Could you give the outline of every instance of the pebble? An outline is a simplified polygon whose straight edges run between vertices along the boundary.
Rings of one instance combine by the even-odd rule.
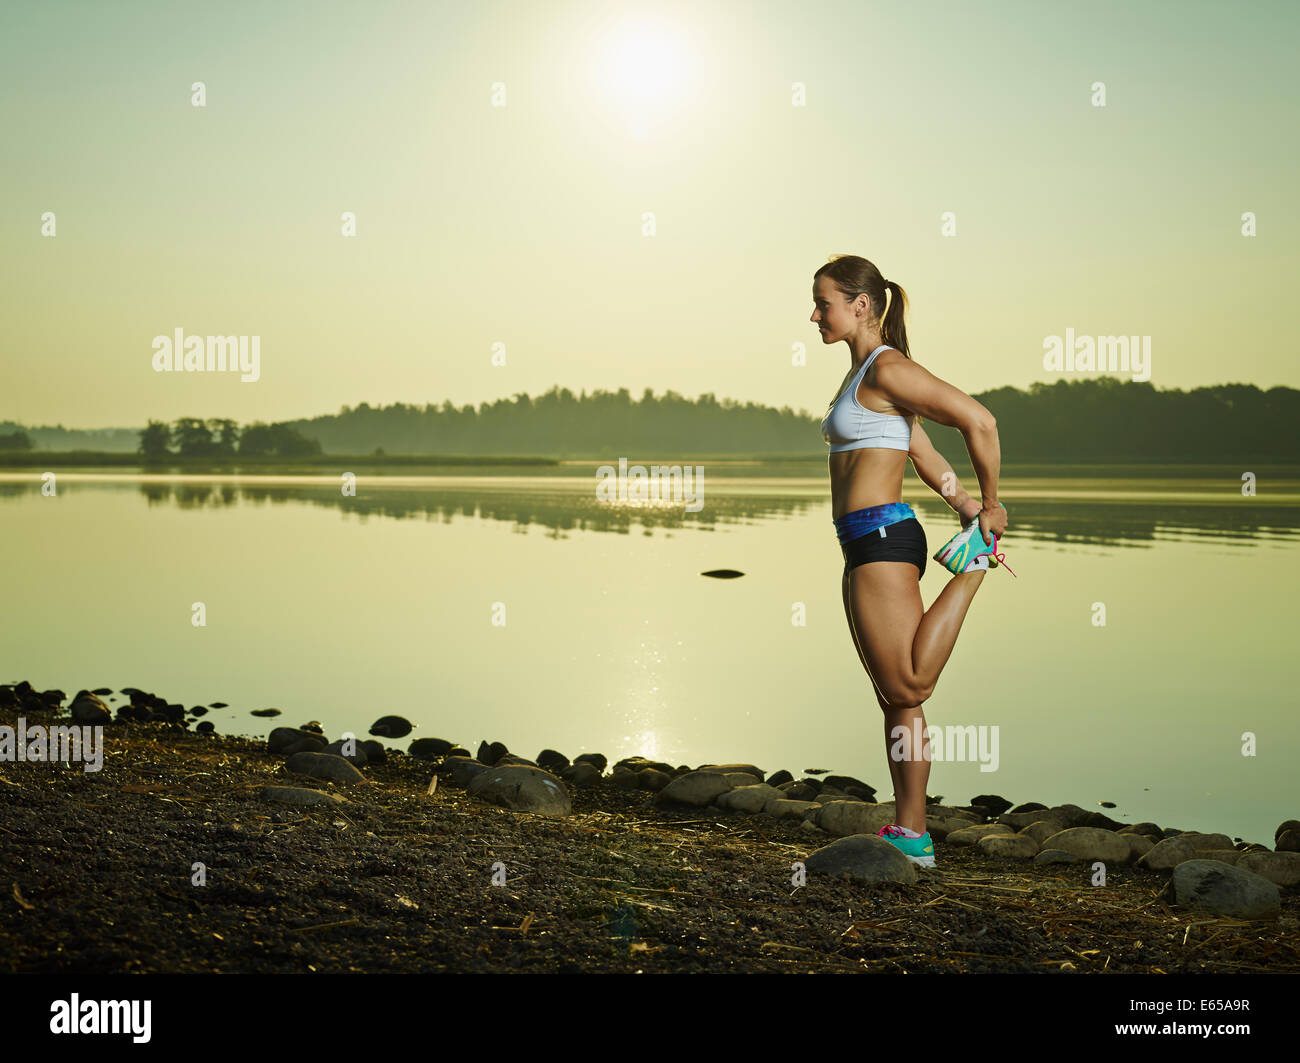
[[[1033,863],[1042,865],[1051,864],[1068,864],[1083,863],[1082,859],[1074,854],[1061,849],[1042,849],[1033,859]]]
[[[274,717],[282,714],[278,708],[265,708],[251,711],[250,715],[257,717]]]
[[[267,741],[267,751],[272,754],[287,755],[302,751],[322,751],[327,744],[322,735],[295,728],[285,727],[276,727],[269,733]]]
[[[988,810],[988,814],[994,818],[1011,809],[1013,803],[998,795],[980,795],[971,799],[970,806],[981,806]]]

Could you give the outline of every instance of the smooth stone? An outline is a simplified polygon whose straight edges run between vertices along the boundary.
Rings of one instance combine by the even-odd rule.
[[[190,716],[199,717],[205,716],[209,710],[206,706],[195,706],[190,711]]]
[[[1037,822],[1052,822],[1060,824],[1059,829],[1065,829],[1069,825],[1064,818],[1045,809],[1017,812],[1006,812],[997,817],[994,822],[1008,826],[1014,831],[1020,831]]]
[[[1159,825],[1148,821],[1144,821],[1137,824],[1124,826],[1117,832],[1123,834],[1132,833],[1151,837],[1155,840],[1159,840],[1163,837],[1162,830]]]
[[[262,794],[266,799],[299,806],[330,805],[347,803],[341,796],[309,788],[285,786],[268,786],[263,787]]]
[[[482,740],[476,754],[476,759],[485,764],[491,766],[495,765],[499,760],[509,752],[505,744],[500,742],[489,742]]]
[[[977,845],[981,839],[988,836],[995,835],[1013,836],[1014,832],[1010,826],[1000,823],[967,826],[949,833],[945,840],[949,845]]]
[[[636,773],[639,787],[651,791],[658,792],[668,785],[672,778],[670,774],[655,768],[645,768]]]
[[[594,764],[587,762],[578,762],[570,765],[561,772],[562,780],[576,787],[587,787],[593,785],[599,781],[601,774]]]
[[[789,771],[782,769],[771,776],[766,780],[769,785],[776,786],[780,786],[785,783],[794,781],[794,777]]]
[[[453,784],[462,787],[468,787],[474,778],[490,767],[477,759],[466,756],[446,756],[434,770],[435,774],[448,776]]]
[[[1099,861],[1109,864],[1123,864],[1129,861],[1131,853],[1128,841],[1113,831],[1095,827],[1079,826],[1060,831],[1049,836],[1041,842],[1041,848],[1066,850],[1086,861]]]
[[[679,803],[700,807],[710,804],[721,794],[734,788],[734,784],[723,774],[696,770],[674,778],[656,794],[655,799],[658,803]]]
[[[340,739],[324,747],[326,749],[319,751],[343,757],[357,766],[365,766],[369,761],[369,756],[361,742],[355,739],[350,740]],[[345,745],[350,741],[352,750],[350,755],[344,752]]]
[[[1040,848],[1046,840],[1054,834],[1059,833],[1062,829],[1057,822],[1048,820],[1041,820],[1030,824],[1018,833],[1031,838]]]
[[[1276,919],[1280,913],[1280,891],[1276,884],[1259,875],[1219,861],[1192,859],[1181,863],[1174,868],[1171,880],[1172,894],[1177,905],[1241,919]]]
[[[1285,821],[1278,826],[1275,831],[1274,837],[1275,845],[1283,833],[1295,830],[1300,832],[1300,820],[1291,819]]]
[[[1275,840],[1275,850],[1281,852],[1300,852],[1300,829],[1291,829],[1282,832]]]
[[[637,772],[625,766],[617,766],[610,772],[610,781],[616,788],[630,790],[637,789],[641,786]]]
[[[827,775],[822,781],[824,785],[834,787],[845,793],[860,797],[864,800],[874,803],[876,790],[868,784],[851,776],[841,775]]]
[[[70,714],[74,722],[80,725],[103,725],[111,722],[112,716],[108,706],[96,695],[87,690],[82,690],[74,699],[69,709]]]
[[[1092,817],[1101,815],[1092,810],[1086,810],[1074,804],[1064,804],[1053,806],[1047,810],[1055,816],[1040,816],[1039,819],[1058,818],[1064,823],[1064,829],[1093,825],[1090,821]]]
[[[431,737],[429,738],[420,738],[412,741],[407,751],[411,757],[422,760],[434,760],[450,755],[454,747],[452,743],[444,739]]]
[[[1288,852],[1265,852],[1244,852],[1235,865],[1239,869],[1260,875],[1279,886],[1288,887],[1300,884],[1300,853]]]
[[[253,710],[249,714],[256,717],[274,717],[282,714],[278,708],[263,708],[265,709]]]
[[[1082,858],[1064,850],[1056,849],[1042,849],[1033,859],[1034,864],[1075,864],[1083,862]]]
[[[813,798],[814,802],[821,804],[848,801],[860,803],[874,803],[872,802],[865,802],[862,798],[852,796],[829,788],[824,790]]]
[[[840,800],[821,804],[815,816],[817,826],[831,834],[844,837],[858,835],[875,836],[885,825],[894,822],[895,806],[893,802],[878,804],[851,800]]]
[[[365,751],[368,763],[384,763],[387,759],[387,749],[379,741],[372,739],[367,739],[359,742],[359,747]]]
[[[813,801],[818,795],[818,791],[807,783],[797,781],[778,786],[783,792],[787,799],[803,801]]]
[[[624,767],[635,772],[640,772],[648,768],[652,768],[671,777],[676,773],[675,767],[665,762],[650,760],[642,756],[634,756],[621,759],[615,764],[615,768]]]
[[[541,767],[533,761],[516,754],[508,753],[495,762],[497,766],[514,765],[521,765],[535,767]]]
[[[1031,837],[1023,834],[988,834],[978,840],[977,847],[980,851],[989,856],[1019,859],[1030,859],[1040,851],[1039,843]]]
[[[715,804],[722,808],[753,814],[763,811],[770,801],[783,799],[783,794],[779,789],[764,783],[738,786],[734,789],[719,795],[715,800]]]
[[[299,726],[298,730],[304,731],[319,736],[324,737],[324,733],[323,728],[318,721],[310,721]]]
[[[323,750],[327,744],[321,735],[295,728],[277,727],[270,732],[267,741],[267,751],[272,754],[288,754],[308,747],[302,743],[318,743],[313,751]]]
[[[470,783],[469,792],[480,799],[513,810],[548,816],[566,816],[572,812],[571,800],[562,782],[551,774],[537,767],[524,765],[508,765],[493,767],[477,775]]]
[[[1214,860],[1233,865],[1237,864],[1242,854],[1241,850],[1233,849],[1216,849],[1198,850],[1196,854],[1198,859]]]
[[[785,798],[771,800],[763,809],[767,814],[779,819],[802,819],[808,810],[819,807],[813,802],[796,800]]]
[[[1118,835],[1125,839],[1130,848],[1130,862],[1135,863],[1154,847],[1155,843],[1152,838],[1142,834],[1133,833],[1125,834]]]
[[[91,692],[99,696],[106,696],[112,694],[113,690],[110,688],[96,688]],[[59,701],[63,701],[63,697],[60,697]]]
[[[203,721],[196,725],[195,730],[196,733],[210,734],[215,733],[215,725],[210,721]]]
[[[1233,840],[1223,833],[1205,833],[1193,831],[1185,831],[1179,837],[1189,840],[1198,851],[1230,849],[1234,848]]]
[[[370,735],[391,738],[401,738],[411,733],[412,725],[405,717],[395,715],[386,715],[375,721],[369,730]]]
[[[765,781],[765,773],[753,765],[734,763],[716,764],[703,765],[695,770],[700,771],[706,771],[724,774],[743,773],[754,776],[760,784]]]
[[[1196,850],[1188,840],[1180,836],[1172,836],[1159,841],[1137,861],[1137,865],[1152,870],[1169,870],[1184,862],[1196,858]]]
[[[570,763],[567,757],[555,750],[547,748],[541,751],[536,758],[536,765],[553,774],[558,775],[565,769],[569,767]]]
[[[290,772],[335,781],[346,784],[354,784],[364,781],[364,776],[345,758],[330,753],[302,751],[291,755],[286,762],[286,766]]]
[[[1047,805],[1036,802],[1027,802],[1016,806],[1009,810],[1009,814],[1016,814],[1028,812],[1043,812],[1048,811]]]
[[[813,852],[803,861],[807,871],[837,878],[845,877],[864,882],[894,882],[910,884],[917,881],[917,871],[912,862],[897,848],[885,839],[868,834],[858,834],[840,838]]]
[[[1012,808],[1012,803],[998,795],[980,795],[971,799],[970,804],[974,806],[981,806],[987,809],[991,817],[995,818]]]
[[[604,773],[608,765],[608,761],[604,754],[598,753],[584,753],[574,759],[574,763],[584,762],[593,764],[600,773]]]

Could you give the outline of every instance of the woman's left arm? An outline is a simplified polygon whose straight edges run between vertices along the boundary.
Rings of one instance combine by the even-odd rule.
[[[1000,535],[1006,518],[998,500],[998,481],[1000,470],[1000,445],[994,416],[975,399],[935,376],[918,364],[906,358],[894,358],[877,368],[875,386],[897,405],[944,425],[957,428],[963,435],[981,490],[981,510],[994,519]]]

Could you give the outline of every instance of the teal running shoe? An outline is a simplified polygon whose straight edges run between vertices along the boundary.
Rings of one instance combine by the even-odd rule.
[[[911,861],[920,866],[931,868],[936,866],[933,851],[933,842],[928,831],[917,838],[909,838],[904,836],[898,824],[888,824],[879,831],[878,835],[897,847]]]
[[[978,513],[968,524],[933,555],[933,559],[955,574],[976,571],[987,571],[1001,564],[1005,567],[1005,554],[997,551],[998,540],[996,534],[990,533],[992,542],[984,541],[979,528]],[[1015,576],[1008,566],[1007,571]]]

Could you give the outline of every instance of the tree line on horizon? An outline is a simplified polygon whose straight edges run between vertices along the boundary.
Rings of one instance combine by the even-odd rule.
[[[474,455],[542,455],[559,458],[597,455],[680,458],[691,453],[814,457],[827,452],[819,434],[820,415],[703,395],[692,401],[670,390],[658,397],[648,388],[638,402],[624,389],[577,395],[557,386],[536,398],[523,394],[474,406],[393,404],[373,407],[364,402],[335,414],[243,427],[226,418],[180,418],[170,424],[152,420],[138,435],[137,451],[143,458],[264,456],[295,457],[317,454]],[[1247,460],[1287,463],[1300,460],[1296,428],[1300,421],[1300,390],[1280,386],[1265,390],[1249,384],[1223,384],[1194,389],[1157,391],[1150,383],[1104,378],[1032,383],[1027,390],[1003,387],[973,395],[997,418],[1004,463],[1150,461],[1217,462]],[[951,461],[966,449],[958,430],[922,419],[930,436]],[[50,431],[0,422],[0,449],[30,449],[33,435]]]

